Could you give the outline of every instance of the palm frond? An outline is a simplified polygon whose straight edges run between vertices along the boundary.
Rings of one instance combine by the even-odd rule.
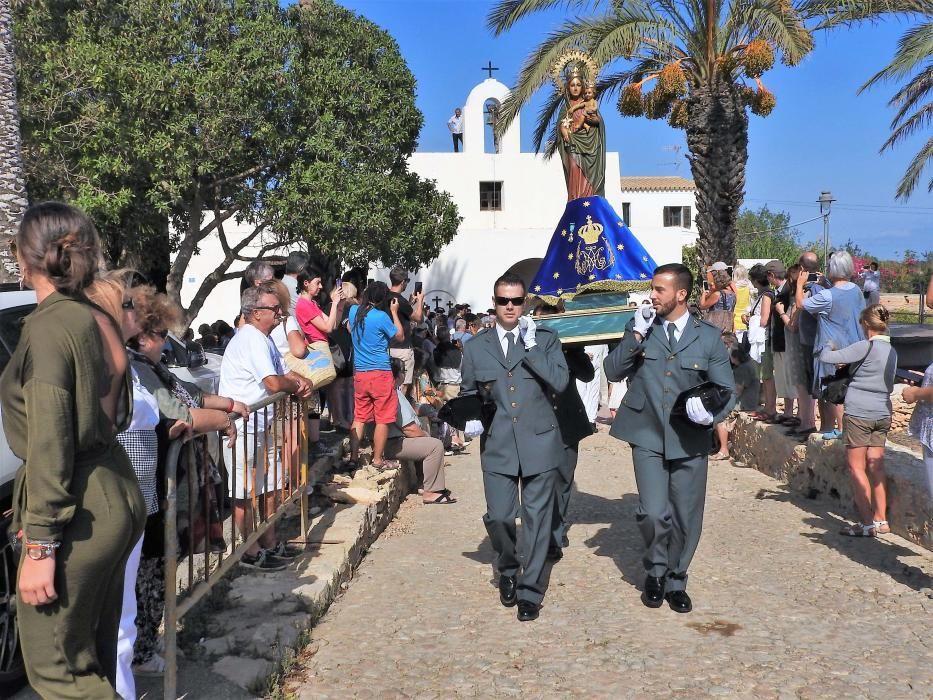
[[[811,52],[814,46],[811,32],[807,29],[800,16],[791,6],[781,0],[754,0],[749,2],[736,3],[737,17],[735,23],[731,22],[731,15],[726,21],[727,26],[734,25],[736,36],[743,44],[752,39],[763,39],[775,45],[781,51],[788,65],[797,65],[807,53]],[[724,45],[722,51],[729,50]]]
[[[891,123],[891,129],[895,128],[909,111],[910,111],[933,90],[933,63],[926,70],[918,75],[895,93],[889,102],[889,106],[899,108]]]
[[[906,32],[898,41],[898,49],[888,65],[869,79],[858,91],[860,93],[870,88],[878,82],[902,78],[912,72],[923,60],[933,56],[933,22],[928,22],[912,28]]]
[[[686,55],[672,40],[675,30],[671,23],[664,18],[653,14],[624,11],[622,14],[578,21],[581,33],[585,34],[589,53],[599,66],[605,65],[621,58],[631,60],[645,57],[645,55],[660,56],[659,60],[663,63]]]
[[[559,6],[563,6],[568,11],[581,9],[591,5],[595,11],[602,5],[609,4],[607,0],[503,0],[492,9],[487,17],[487,27],[496,37],[510,29],[520,21],[532,14]]]
[[[928,103],[912,115],[896,128],[882,146],[880,150],[883,152],[892,147],[901,141],[908,138],[918,130],[928,125],[933,124],[933,103]]]
[[[805,21],[818,20],[813,30],[823,30],[852,25],[864,21],[878,21],[893,14],[917,14],[923,16],[933,16],[933,7],[928,0],[805,0],[796,4],[796,8]]]
[[[896,194],[896,198],[904,200],[908,199],[916,187],[925,168],[933,162],[933,137],[931,137],[915,156],[912,160],[899,184]],[[931,178],[928,184],[928,192],[933,192],[933,178]]]
[[[602,76],[597,82],[596,88],[598,96],[600,102],[611,99],[619,89],[629,83],[636,82],[641,79],[647,74],[660,70],[663,66],[653,58],[648,57],[641,60],[631,69]]]
[[[540,153],[544,145],[544,156],[550,160],[556,149],[557,121],[563,101],[563,94],[557,90],[553,90],[547,101],[539,111],[536,127],[533,136],[533,145],[536,153]]]

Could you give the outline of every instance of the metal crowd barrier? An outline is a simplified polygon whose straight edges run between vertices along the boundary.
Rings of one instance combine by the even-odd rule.
[[[241,559],[243,555],[285,512],[286,507],[296,502],[300,504],[301,531],[303,537],[308,533],[309,449],[305,402],[282,392],[249,407],[250,417],[245,419],[236,414],[230,414],[238,423],[238,436],[233,449],[226,452],[232,463],[217,459],[218,467],[225,466],[219,503],[220,523],[225,523],[224,496],[230,499],[229,529],[223,527],[226,550],[212,552],[210,537],[212,517],[210,500],[201,496],[205,490],[203,482],[213,488],[208,474],[198,474],[196,451],[202,450],[201,469],[206,470],[208,449],[206,436],[184,443],[179,440],[171,442],[166,456],[167,506],[165,513],[165,669],[163,687],[165,700],[177,700],[177,624]],[[178,475],[180,462],[185,467],[184,484],[187,488],[187,553],[183,559],[178,559]],[[238,531],[234,510],[235,500],[249,505],[247,536]],[[257,463],[271,481],[272,488],[263,495],[257,493]],[[195,538],[195,508],[200,508],[204,526],[199,537]],[[187,585],[179,592],[179,570],[187,569]],[[266,430],[260,429],[260,418]]]

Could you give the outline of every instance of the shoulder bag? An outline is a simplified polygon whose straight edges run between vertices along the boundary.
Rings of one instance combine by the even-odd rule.
[[[821,399],[837,405],[843,404],[847,393],[848,386],[854,378],[857,372],[871,351],[874,341],[870,339],[868,349],[862,359],[856,364],[849,364],[837,369],[833,375],[821,378],[822,387]]]

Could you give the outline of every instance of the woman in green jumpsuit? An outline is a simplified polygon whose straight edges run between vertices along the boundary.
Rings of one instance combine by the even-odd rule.
[[[18,579],[17,614],[23,653],[30,685],[44,698],[118,699],[114,687],[116,648],[125,563],[143,528],[147,510],[130,462],[114,436],[128,424],[132,414],[130,376],[119,330],[111,318],[85,299],[82,291],[94,279],[101,250],[94,224],[80,211],[62,203],[48,202],[30,207],[16,236],[17,256],[26,284],[36,291],[39,306],[26,320],[18,346],[0,379],[3,422],[11,450],[24,461],[14,483],[14,532],[21,529],[23,546]]]

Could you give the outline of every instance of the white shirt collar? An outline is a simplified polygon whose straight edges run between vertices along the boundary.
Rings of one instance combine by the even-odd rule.
[[[495,327],[496,327],[497,334],[500,346],[507,333],[514,333],[515,338],[518,339],[520,330],[518,325],[510,331],[505,329],[497,322]]]
[[[690,313],[686,312],[679,318],[675,321],[664,320],[663,322],[665,333],[668,333],[668,324],[673,324],[677,330],[678,337],[680,337],[685,329],[690,317]]]

